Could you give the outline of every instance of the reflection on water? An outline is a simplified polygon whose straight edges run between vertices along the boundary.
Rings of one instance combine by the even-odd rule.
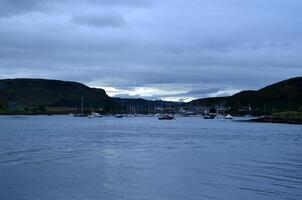
[[[0,124],[0,199],[22,200],[85,199],[91,200],[98,199],[148,200],[167,199],[181,200],[206,199],[268,199],[272,200],[285,199],[302,199],[302,126],[273,124],[261,124],[215,120],[204,120],[200,118],[181,118],[171,121],[159,121],[155,118],[130,118],[118,119],[106,117],[91,120],[66,116],[59,116],[9,117],[1,116]]]

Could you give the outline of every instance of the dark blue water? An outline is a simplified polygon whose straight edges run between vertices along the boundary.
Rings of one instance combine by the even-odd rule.
[[[1,116],[0,121],[0,200],[7,200],[124,200],[196,200],[204,199],[239,200],[266,200],[302,199],[302,126],[290,125],[245,123],[220,120],[204,120],[200,118],[179,118],[173,121],[160,121],[155,118],[128,118],[118,119],[106,117],[96,119],[76,118],[68,116],[51,116],[13,117]]]

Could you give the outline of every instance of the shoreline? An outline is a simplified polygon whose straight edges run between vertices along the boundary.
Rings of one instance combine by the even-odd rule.
[[[246,122],[263,123],[282,124],[289,124],[298,125],[302,125],[302,118],[289,117],[271,116],[267,116],[263,117],[259,117],[247,120],[234,120],[239,122],[242,121]],[[0,112],[0,116],[18,116],[22,115],[29,116],[39,116],[37,115],[43,116],[62,115],[68,115],[71,113],[66,112],[62,111],[64,112],[37,112],[33,113],[29,112]]]
[[[267,116],[265,117],[261,117],[249,120],[251,122],[268,123],[286,124],[291,124],[302,125],[302,119],[300,118],[294,118],[288,117],[290,118],[283,117],[279,117]]]

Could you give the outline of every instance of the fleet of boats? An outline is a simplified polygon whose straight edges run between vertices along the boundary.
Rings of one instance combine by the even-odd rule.
[[[135,114],[118,114],[112,115],[116,118],[122,118],[125,116],[129,117],[144,116],[153,116],[158,118],[158,120],[172,120],[176,119],[176,116],[182,116],[180,115],[173,114],[166,112],[168,113],[161,114],[159,113],[151,115]],[[85,117],[89,119],[98,118],[102,117],[103,116],[99,113],[95,112],[91,112],[90,114],[84,113],[84,107],[83,109],[84,102],[83,95],[81,98],[81,112],[78,113],[76,107],[73,113],[69,114],[70,115],[76,117]],[[225,115],[223,114],[222,116],[221,114],[205,112],[203,115],[200,115],[205,119],[222,119],[231,120],[235,118],[229,114]]]
[[[129,114],[117,114],[113,115],[105,115],[108,116],[112,116],[115,118],[134,117],[157,117],[159,121],[160,120],[175,120],[177,116],[178,117],[182,117],[184,116],[169,114],[163,114],[147,115],[139,114],[135,115]],[[207,120],[210,119],[218,119],[233,120],[234,118],[231,114],[223,115],[205,114],[200,116],[194,116],[197,117],[202,117]],[[90,114],[80,113],[73,114],[69,114],[70,116],[79,117],[85,117],[89,119],[99,118],[103,117],[103,115],[99,113],[95,112],[91,112]]]

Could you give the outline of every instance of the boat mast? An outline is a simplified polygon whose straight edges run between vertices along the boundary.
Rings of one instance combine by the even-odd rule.
[[[83,114],[83,96],[81,96],[81,114]]]

